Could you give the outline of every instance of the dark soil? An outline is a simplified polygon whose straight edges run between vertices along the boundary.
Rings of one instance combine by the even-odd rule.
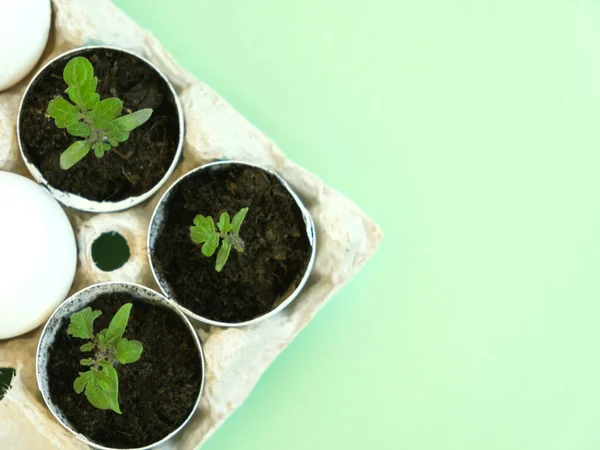
[[[145,62],[124,52],[105,49],[88,49],[67,56],[51,65],[37,79],[25,98],[20,123],[20,130],[24,153],[40,171],[48,183],[56,189],[76,194],[94,201],[118,201],[134,196],[138,196],[153,188],[167,172],[175,156],[179,139],[180,125],[175,100],[166,82]],[[124,159],[112,150],[99,159],[91,152],[71,169],[65,171],[60,168],[60,154],[74,142],[81,139],[73,136],[55,126],[54,122],[46,113],[49,102],[59,94],[68,99],[64,92],[67,86],[62,77],[65,64],[75,56],[86,56],[91,62],[99,81],[97,90],[101,99],[116,97],[124,102],[123,114],[151,107],[154,111],[148,122],[133,131],[126,142],[118,145],[117,150],[128,158]]]
[[[276,177],[262,170],[243,165],[237,165],[198,172],[181,183],[170,196],[166,223],[156,241],[152,257],[153,264],[171,287],[176,301],[202,317],[220,322],[237,323],[248,321],[265,314],[276,308],[299,283],[307,268],[311,254],[311,248],[302,214],[294,199]],[[196,214],[211,215],[217,224],[221,213],[227,211],[232,218],[242,207],[249,207],[249,211],[241,227],[240,234],[245,243],[244,254],[232,249],[229,259],[220,274],[215,269],[216,255],[209,258],[201,254],[201,248],[190,240],[190,227]]]
[[[83,393],[78,396],[73,389],[73,382],[85,368],[78,363],[84,354],[78,349],[86,340],[74,338],[67,334],[68,319],[64,320],[49,353],[48,373],[51,398],[77,430],[92,440],[103,445],[118,448],[133,448],[145,446],[160,440],[180,426],[192,410],[199,392],[202,376],[202,366],[193,338],[184,322],[172,311],[142,302],[129,294],[102,294],[90,306],[104,313],[95,321],[94,329],[96,333],[108,326],[113,316],[124,303],[134,302],[130,318],[124,337],[141,341],[144,348],[141,358],[137,362],[116,367],[119,379],[119,402],[122,415],[109,410],[98,410],[89,403]]]

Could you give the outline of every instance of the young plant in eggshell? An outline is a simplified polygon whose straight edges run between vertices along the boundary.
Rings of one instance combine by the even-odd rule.
[[[153,110],[148,107],[122,116],[123,102],[117,98],[108,98],[101,100],[99,95],[96,91],[98,84],[98,78],[94,76],[94,69],[91,63],[87,58],[79,56],[72,59],[67,63],[63,72],[64,81],[68,87],[65,91],[71,101],[67,101],[63,96],[58,96],[50,101],[47,111],[59,129],[66,129],[70,135],[82,138],[69,146],[60,156],[60,165],[63,170],[68,170],[80,161],[92,150],[97,158],[102,158],[106,152],[112,150],[122,158],[127,159],[131,155],[123,155],[116,148],[119,144],[128,140],[130,132],[142,125],[151,117]]]

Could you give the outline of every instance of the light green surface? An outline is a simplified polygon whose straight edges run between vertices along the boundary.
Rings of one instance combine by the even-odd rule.
[[[387,233],[381,250],[360,275],[332,301],[267,372],[245,405],[220,429],[203,450],[359,450],[597,450],[600,446],[599,300],[600,218],[598,196],[600,165],[600,4],[591,0],[417,1],[385,0],[121,1],[116,1],[141,25],[151,29],[184,66],[213,87],[270,136],[295,160],[356,201]]]

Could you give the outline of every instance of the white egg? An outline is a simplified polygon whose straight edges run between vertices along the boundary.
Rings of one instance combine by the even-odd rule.
[[[0,172],[0,339],[10,338],[28,332],[45,322],[54,310],[67,296],[75,275],[77,260],[76,243],[72,227],[65,213],[54,198],[41,186],[26,178],[9,172]]]
[[[8,88],[17,83],[31,71],[39,59],[45,47],[49,34],[51,19],[51,7],[50,0],[2,0],[0,4],[0,50],[0,91]]]

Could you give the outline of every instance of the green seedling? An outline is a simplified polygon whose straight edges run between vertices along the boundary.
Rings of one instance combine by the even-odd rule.
[[[220,246],[216,262],[216,271],[221,272],[229,257],[232,248],[241,253],[244,252],[245,244],[239,234],[240,228],[249,208],[242,208],[231,220],[227,212],[221,213],[216,229],[212,216],[197,215],[194,219],[194,226],[190,227],[190,235],[193,242],[197,244],[202,244],[202,252],[206,257],[211,257]]]
[[[75,57],[68,62],[63,72],[63,78],[68,87],[65,91],[72,103],[61,96],[56,97],[50,101],[47,111],[48,115],[53,118],[57,127],[63,129],[73,136],[84,138],[70,145],[60,156],[60,165],[63,170],[68,170],[80,161],[93,149],[97,158],[102,158],[104,154],[112,149],[123,158],[128,158],[116,150],[118,144],[126,141],[129,137],[130,132],[143,124],[151,117],[153,110],[148,108],[120,116],[123,109],[123,102],[117,98],[109,98],[102,100],[96,92],[98,80],[94,75],[94,69],[89,60],[83,57]]]
[[[92,352],[92,356],[80,360],[80,364],[89,368],[88,372],[80,372],[73,385],[75,391],[78,395],[85,391],[85,395],[91,405],[99,409],[108,410],[121,414],[118,399],[119,383],[115,365],[133,363],[139,360],[143,351],[143,345],[138,340],[129,340],[123,337],[124,332],[127,326],[132,306],[131,302],[120,307],[107,328],[94,335],[93,328],[94,321],[103,313],[88,307],[71,315],[67,333],[76,338],[90,340],[79,348],[83,352]]]

